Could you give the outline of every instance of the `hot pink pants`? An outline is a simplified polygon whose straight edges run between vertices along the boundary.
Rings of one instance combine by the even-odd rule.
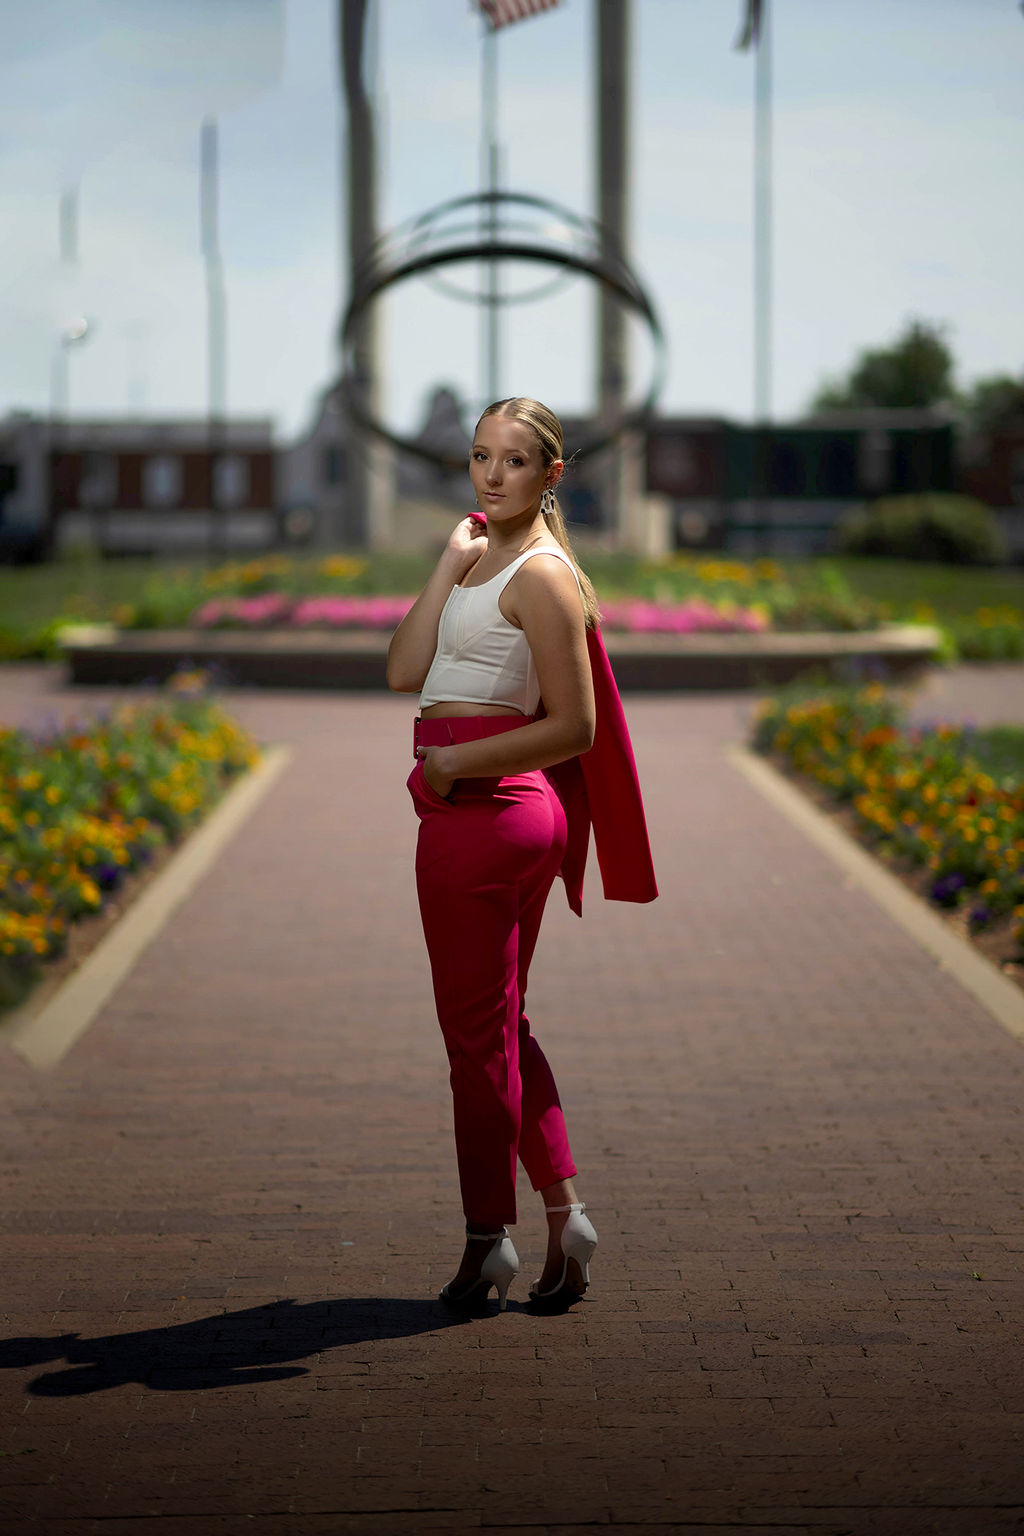
[[[576,1174],[554,1078],[524,1011],[527,977],[546,899],[563,857],[567,824],[560,800],[542,770],[511,776],[457,779],[447,800],[430,788],[419,760],[407,782],[420,823],[416,857],[417,888],[438,1016],[450,1064],[459,1175],[466,1222],[492,1231],[516,1220],[516,1167],[520,1158],[535,1191]],[[498,716],[417,720],[417,742],[426,746],[470,740],[522,726],[530,717]]]

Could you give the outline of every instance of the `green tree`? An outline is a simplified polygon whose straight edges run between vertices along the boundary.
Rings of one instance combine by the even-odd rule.
[[[812,398],[811,409],[815,411],[877,407],[888,408],[925,408],[953,401],[955,397],[953,357],[945,338],[945,326],[913,318],[890,347],[861,351],[845,379],[826,381]]]
[[[1010,427],[1024,425],[1024,378],[1016,379],[1007,375],[996,375],[974,381],[961,397],[962,422],[969,433],[982,435]]]

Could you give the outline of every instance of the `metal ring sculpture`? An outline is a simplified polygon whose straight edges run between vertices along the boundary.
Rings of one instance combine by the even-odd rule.
[[[522,213],[540,207],[564,227],[567,244],[584,251],[592,244],[593,234],[587,220],[546,200],[521,194],[508,193],[464,196],[439,205],[412,221],[409,227],[408,254],[427,249],[438,239],[438,226],[452,215],[460,213],[468,205],[477,205],[481,212],[454,225],[447,224],[441,237],[450,242],[457,236],[487,240],[489,250],[493,231],[484,225],[499,225],[504,238],[528,236],[535,232],[536,222],[526,217],[511,218],[516,204],[523,205]],[[500,292],[496,295],[463,288],[430,272],[423,274],[436,290],[454,299],[479,305],[496,304],[500,307],[543,299],[573,280],[574,273],[565,270],[524,292]],[[503,211],[499,204],[509,205]],[[550,221],[546,227],[550,235]]]
[[[665,335],[650,297],[623,258],[612,247],[601,226],[545,199],[520,192],[479,193],[452,199],[402,225],[378,241],[355,274],[352,294],[340,328],[343,367],[341,392],[350,416],[362,430],[445,471],[461,467],[464,460],[410,437],[393,432],[365,407],[365,380],[358,375],[356,352],[361,322],[369,307],[390,289],[411,278],[472,261],[526,261],[563,269],[554,281],[526,294],[510,295],[499,302],[511,303],[538,298],[572,275],[584,275],[609,290],[627,311],[644,320],[653,345],[653,372],[645,394],[577,445],[574,457],[583,458],[601,451],[625,432],[645,424],[663,385],[666,365]],[[531,210],[558,220],[570,234],[563,247],[529,233],[530,225],[501,223],[502,212]],[[441,229],[442,220],[477,209],[476,218]],[[492,303],[489,296],[456,289],[455,296],[482,304]],[[497,225],[493,237],[483,238],[479,228],[483,219]]]

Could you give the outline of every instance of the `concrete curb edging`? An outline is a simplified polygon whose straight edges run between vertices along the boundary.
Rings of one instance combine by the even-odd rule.
[[[41,1071],[56,1066],[90,1024],[150,943],[207,872],[225,845],[250,815],[292,759],[293,751],[287,746],[265,747],[260,762],[234,785],[143,892],[39,1012],[16,1024],[7,1038],[12,1048],[31,1066]]]
[[[64,631],[63,647],[71,683],[89,685],[129,684],[164,680],[183,665],[212,666],[222,674],[224,685],[327,690],[384,690],[389,635],[378,631],[200,630],[115,631],[109,626]],[[704,633],[681,635],[605,632],[605,643],[619,687],[633,692],[768,687],[820,667],[835,676],[872,666],[891,675],[914,676],[933,662],[942,645],[941,632],[933,626],[895,623],[876,630],[845,632]]]
[[[876,859],[807,799],[764,758],[746,748],[734,745],[725,748],[725,756],[752,784],[855,881],[883,909],[971,994],[1008,1033],[1024,1043],[1024,994],[993,963],[945,924],[926,904],[879,864]]]

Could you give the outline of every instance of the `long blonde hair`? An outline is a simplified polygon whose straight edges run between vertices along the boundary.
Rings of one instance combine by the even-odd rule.
[[[561,424],[553,412],[539,401],[528,397],[512,397],[492,403],[481,413],[480,422],[491,416],[504,416],[520,422],[531,429],[538,442],[545,468],[563,457],[563,433]],[[579,579],[587,628],[596,628],[601,617],[597,596],[590,580],[579,564],[571,544],[565,521],[557,500],[552,491],[551,504],[553,509],[544,513],[545,525],[570,559]]]

